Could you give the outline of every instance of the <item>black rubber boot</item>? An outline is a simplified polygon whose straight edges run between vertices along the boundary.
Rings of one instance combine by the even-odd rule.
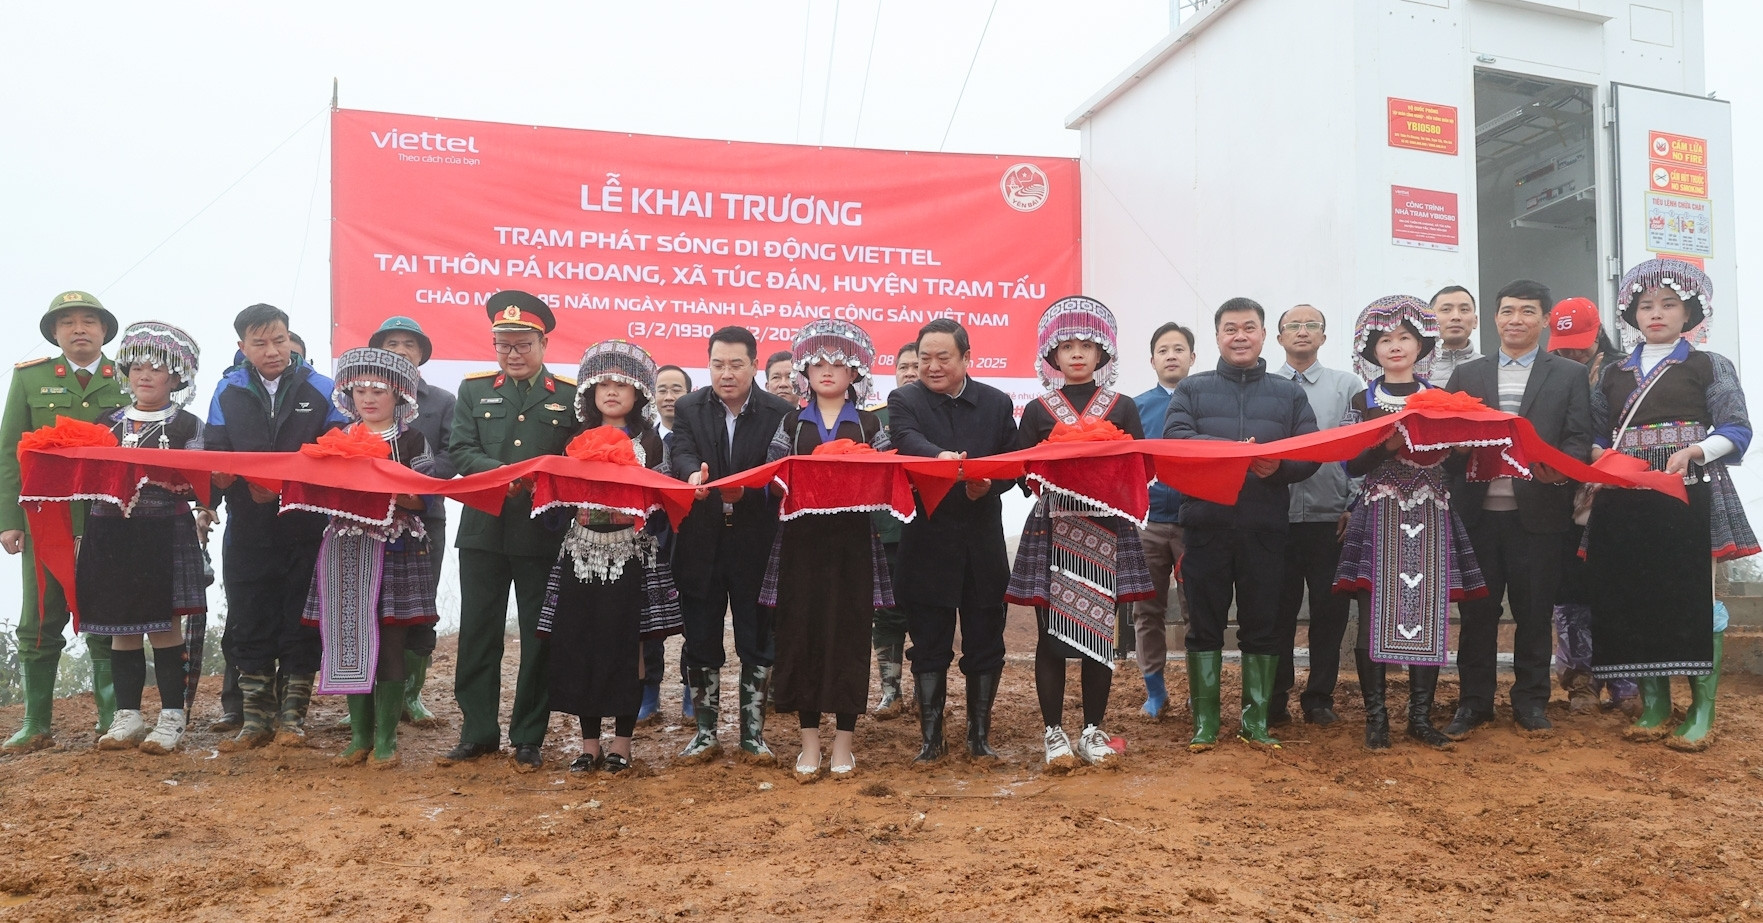
[[[1440,671],[1438,667],[1409,666],[1409,695],[1407,737],[1436,749],[1445,750],[1454,749],[1454,743],[1433,725],[1430,716]]]
[[[921,725],[922,743],[921,753],[914,760],[914,764],[929,764],[940,760],[947,752],[944,736],[944,712],[947,678],[946,673],[915,673],[915,695],[917,700]]]
[[[1002,756],[990,747],[989,742],[992,709],[1001,678],[1001,670],[967,677],[967,739],[970,757],[976,760],[1001,760]]]
[[[1369,750],[1386,750],[1390,748],[1389,724],[1385,698],[1386,668],[1384,664],[1372,661],[1366,650],[1355,650],[1355,661],[1366,714],[1365,746]]]

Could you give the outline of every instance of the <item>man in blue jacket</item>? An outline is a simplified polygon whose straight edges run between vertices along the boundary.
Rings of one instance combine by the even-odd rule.
[[[261,746],[273,739],[290,746],[304,745],[304,723],[320,658],[319,631],[300,623],[326,521],[324,514],[300,511],[279,514],[278,495],[230,475],[215,475],[214,485],[223,491],[228,511],[222,571],[229,613],[222,645],[228,659],[238,670],[244,718],[237,736],[221,742],[221,750],[243,750]],[[287,314],[274,306],[258,303],[239,313],[234,323],[245,362],[227,372],[213,397],[202,436],[209,451],[292,452],[346,421],[331,402],[332,383],[290,347]],[[285,683],[277,713],[275,680],[278,664]]]
[[[1170,611],[1180,613],[1179,591],[1172,593],[1171,576],[1184,551],[1180,521],[1181,494],[1160,482],[1151,484],[1148,523],[1139,533],[1156,595],[1132,604],[1136,655],[1148,696],[1142,712],[1153,719],[1161,717],[1167,708],[1167,694],[1164,672],[1167,659],[1167,624]],[[1170,397],[1192,366],[1194,351],[1194,333],[1189,329],[1171,321],[1160,326],[1151,337],[1151,363],[1159,383],[1134,398],[1141,421],[1148,421],[1150,434],[1161,435],[1159,422],[1165,418]]]
[[[1189,749],[1200,752],[1215,747],[1220,721],[1220,679],[1224,633],[1233,596],[1237,604],[1239,649],[1242,653],[1242,739],[1262,746],[1280,746],[1267,732],[1267,717],[1279,660],[1276,614],[1288,525],[1289,486],[1313,475],[1318,463],[1259,459],[1252,462],[1235,506],[1186,498],[1180,511],[1186,548],[1181,565],[1190,605],[1186,643],[1190,690],[1196,730]],[[1317,423],[1305,392],[1296,382],[1269,375],[1261,353],[1266,336],[1265,311],[1257,301],[1234,297],[1215,311],[1215,329],[1220,358],[1215,370],[1186,377],[1170,396],[1163,437],[1266,443],[1317,431]]]

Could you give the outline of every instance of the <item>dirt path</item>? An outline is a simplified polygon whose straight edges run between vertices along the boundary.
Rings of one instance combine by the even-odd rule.
[[[989,772],[957,758],[922,774],[906,767],[917,748],[916,721],[859,722],[860,779],[799,786],[784,772],[726,761],[697,768],[670,764],[689,733],[674,725],[639,730],[636,777],[572,777],[563,769],[576,750],[574,719],[554,718],[544,771],[518,776],[506,756],[446,770],[431,764],[457,731],[403,729],[404,766],[388,772],[331,768],[328,757],[343,746],[340,699],[314,706],[315,748],[217,755],[214,735],[198,730],[185,750],[168,757],[94,751],[89,696],[58,702],[59,748],[0,761],[0,920],[326,919],[351,920],[750,920],[769,913],[798,919],[1047,920],[1616,920],[1763,919],[1763,758],[1754,745],[1763,726],[1762,680],[1734,678],[1722,689],[1719,744],[1702,756],[1620,741],[1620,715],[1568,719],[1563,701],[1550,708],[1559,730],[1547,740],[1521,737],[1506,720],[1446,754],[1399,741],[1386,756],[1363,752],[1355,688],[1343,685],[1340,727],[1285,729],[1286,747],[1266,753],[1232,742],[1207,755],[1186,753],[1186,714],[1156,725],[1135,717],[1143,696],[1130,663],[1119,670],[1108,723],[1130,746],[1119,770],[1043,774],[1030,662],[1011,660],[994,724],[1008,763]],[[793,717],[773,716],[767,736],[780,754],[795,754]],[[952,680],[950,736],[964,732],[959,679]],[[452,681],[445,647],[431,683],[443,700]],[[664,714],[678,716],[678,686],[664,689]],[[0,728],[16,727],[17,708],[0,710]],[[1225,702],[1236,699],[1235,670],[1227,668]],[[1405,702],[1404,685],[1392,682],[1392,704]],[[1075,669],[1068,715],[1077,720]],[[458,726],[450,700],[436,710]]]

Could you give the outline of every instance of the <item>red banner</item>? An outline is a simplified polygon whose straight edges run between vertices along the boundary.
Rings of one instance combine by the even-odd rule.
[[[1034,380],[1034,333],[1039,314],[1052,300],[1081,290],[1078,163],[1072,159],[904,152],[697,140],[339,110],[333,114],[333,348],[361,345],[387,315],[413,316],[433,339],[435,359],[492,365],[483,301],[502,288],[526,289],[547,301],[558,317],[546,361],[567,368],[594,341],[617,337],[640,342],[661,362],[701,369],[710,331],[731,324],[748,326],[760,340],[760,356],[787,347],[797,328],[815,318],[856,321],[877,341],[879,373],[889,373],[894,351],[932,317],[949,315],[965,324],[973,337],[975,375],[989,379]]]

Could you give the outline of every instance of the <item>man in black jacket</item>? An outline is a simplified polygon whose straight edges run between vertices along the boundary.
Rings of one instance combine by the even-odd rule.
[[[764,573],[778,523],[778,499],[769,491],[736,489],[698,492],[692,513],[681,522],[675,539],[673,563],[686,630],[682,660],[691,690],[697,730],[680,757],[689,761],[708,761],[720,751],[716,735],[720,704],[720,673],[726,657],[722,642],[725,610],[732,613],[737,658],[740,662],[740,749],[747,758],[768,762],[775,758],[763,739],[764,700],[774,656],[770,609],[757,604]],[[764,463],[770,442],[792,404],[753,385],[757,371],[755,338],[746,327],[730,326],[713,332],[709,344],[710,385],[678,399],[674,409],[671,469],[675,476],[697,486]]]
[[[228,661],[238,669],[243,713],[238,736],[221,742],[221,750],[258,748],[272,739],[295,747],[304,743],[304,721],[320,659],[319,632],[300,623],[327,516],[298,510],[280,514],[278,495],[229,475],[215,475],[214,485],[224,491],[227,511],[222,572],[229,612],[222,643]],[[211,451],[294,452],[323,433],[346,422],[331,400],[332,384],[290,347],[287,313],[264,303],[242,310],[234,324],[245,361],[227,373],[213,397],[203,433],[204,448]],[[285,683],[277,715],[275,680],[278,664]]]
[[[928,763],[944,756],[943,713],[957,619],[963,640],[960,668],[967,680],[968,742],[971,757],[997,758],[989,743],[990,714],[1004,662],[1005,592],[1010,573],[1002,524],[1001,495],[1015,482],[968,479],[945,496],[932,515],[927,515],[920,499],[916,517],[902,528],[894,585],[898,605],[905,611],[913,647],[909,651],[924,743],[915,762]],[[1016,432],[1013,404],[1008,394],[966,376],[971,353],[967,331],[952,319],[935,319],[921,329],[918,341],[920,380],[890,392],[888,403],[890,436],[901,454],[952,459],[998,455],[1015,448]]]
[[[1234,593],[1237,606],[1239,648],[1242,654],[1242,739],[1266,747],[1280,744],[1267,733],[1267,718],[1279,662],[1277,611],[1288,529],[1289,486],[1315,474],[1318,463],[1258,459],[1252,462],[1236,504],[1227,506],[1187,497],[1180,511],[1186,549],[1180,565],[1190,604],[1186,644],[1189,680],[1196,731],[1189,750],[1202,751],[1215,747],[1220,721],[1220,679],[1224,633]],[[1317,423],[1305,392],[1297,382],[1267,375],[1267,364],[1260,356],[1266,334],[1264,308],[1252,299],[1232,298],[1215,311],[1215,330],[1220,359],[1215,370],[1187,376],[1171,395],[1163,430],[1164,437],[1266,443],[1317,431]]]
[[[1515,680],[1510,696],[1515,722],[1526,733],[1545,733],[1553,726],[1543,712],[1551,691],[1552,608],[1558,586],[1563,542],[1572,522],[1574,485],[1546,465],[1533,465],[1533,480],[1499,478],[1489,482],[1466,481],[1463,463],[1455,461],[1451,505],[1464,524],[1488,589],[1485,598],[1460,602],[1459,672],[1461,679],[1459,707],[1443,733],[1458,741],[1492,719],[1501,598],[1509,595],[1515,628],[1514,655]],[[1587,369],[1578,363],[1540,348],[1553,300],[1546,286],[1525,279],[1508,284],[1497,296],[1494,321],[1501,343],[1499,351],[1457,367],[1446,388],[1475,396],[1490,407],[1524,416],[1547,443],[1582,461],[1589,459],[1592,429]]]

